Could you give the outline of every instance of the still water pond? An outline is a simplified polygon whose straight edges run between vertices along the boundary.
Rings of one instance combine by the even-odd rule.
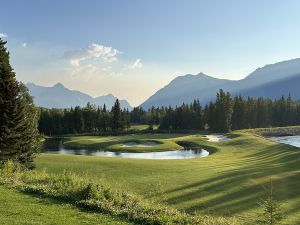
[[[276,141],[280,143],[286,144],[297,147],[300,147],[300,136],[298,135],[294,136],[286,136],[274,137],[270,137],[271,140]]]
[[[209,152],[201,148],[188,148],[184,150],[180,150],[156,152],[135,153],[118,151],[117,152],[107,151],[100,149],[94,150],[96,149],[66,149],[62,143],[62,139],[51,139],[46,140],[46,141],[43,147],[43,152],[49,153],[60,154],[84,155],[96,156],[107,157],[130,158],[143,159],[159,159],[163,160],[170,159],[187,159],[205,157],[209,155]]]

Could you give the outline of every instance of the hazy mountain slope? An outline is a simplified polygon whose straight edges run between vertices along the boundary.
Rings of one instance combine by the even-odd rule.
[[[176,78],[172,81],[166,86],[158,91],[147,100],[141,105],[144,108],[148,108],[152,106],[156,106],[169,105],[173,106],[181,104],[184,102],[189,102],[195,98],[199,98],[203,101],[204,99],[210,100],[212,95],[221,87],[230,83],[234,83],[235,81],[214,78],[206,75],[202,73],[197,74],[199,75],[190,75],[180,76]]]
[[[107,108],[110,109],[113,105],[116,99],[116,97],[111,94],[107,94],[109,95],[101,96],[94,98],[92,102],[97,105],[103,106],[102,105],[106,104]],[[132,109],[132,106],[125,100],[121,100],[119,99],[121,107],[123,108]]]
[[[34,101],[36,105],[43,107],[50,108],[68,108],[76,106],[85,106],[89,102],[96,105],[101,106],[106,105],[109,110],[112,107],[116,99],[116,97],[111,94],[105,96],[101,96],[94,98],[86,94],[79,91],[71,90],[65,87],[60,83],[58,83],[52,87],[47,87],[36,85],[32,83],[28,83],[27,86],[29,90],[31,95],[34,97]],[[120,100],[121,107],[124,108],[132,109],[132,106],[125,100]]]
[[[264,66],[264,67],[256,69],[255,71],[248,75],[245,79],[241,80],[249,85],[255,86],[258,84],[263,84],[290,77],[300,73],[300,59],[299,58],[280,62]]]
[[[140,105],[146,109],[152,106],[166,106],[171,105],[173,106],[182,104],[182,102],[188,103],[197,98],[204,104],[214,99],[217,91],[221,88],[235,95],[240,93],[245,96],[249,95],[255,97],[261,96],[273,98],[273,96],[279,96],[288,94],[287,90],[292,89],[291,93],[293,98],[298,98],[300,91],[293,87],[297,85],[292,82],[298,82],[299,85],[297,74],[300,74],[300,59],[294,59],[264,66],[264,67],[257,69],[245,78],[237,81],[225,80],[214,78],[201,73],[197,75],[187,75],[176,78],[167,85],[158,91],[143,103]]]
[[[250,88],[236,93],[234,94],[240,94],[245,97],[251,96],[254,97],[259,97],[264,96],[273,99],[277,99],[281,97],[283,94],[286,98],[290,93],[293,99],[300,99],[300,92],[299,88],[300,82],[300,72],[299,74],[282,79],[276,80],[272,82],[268,83],[266,83],[257,87]]]

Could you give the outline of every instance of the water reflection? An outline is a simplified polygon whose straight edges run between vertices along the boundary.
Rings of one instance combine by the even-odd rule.
[[[297,147],[300,147],[300,136],[298,135],[296,136],[284,136],[274,137],[270,137],[271,140],[276,141],[280,143],[286,144]]]
[[[85,155],[95,156],[108,157],[130,158],[143,159],[183,159],[198,158],[208,156],[209,152],[201,148],[190,148],[183,150],[166,151],[160,152],[151,152],[139,153],[121,152],[119,151],[115,152],[107,151],[99,149],[100,150],[86,149],[66,149],[62,143],[62,139],[50,138],[45,141],[43,148],[43,152],[49,153],[62,154]]]

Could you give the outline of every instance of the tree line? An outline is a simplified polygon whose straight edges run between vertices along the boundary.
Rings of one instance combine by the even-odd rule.
[[[215,132],[226,132],[233,130],[252,128],[271,127],[296,125],[300,125],[300,102],[292,100],[291,96],[285,97],[275,100],[264,98],[244,98],[240,96],[231,97],[230,93],[226,92],[221,89],[216,96],[216,100],[209,103],[202,107],[198,99],[189,104],[184,103],[180,106],[172,107],[155,107],[145,110],[140,107],[136,107],[130,112],[126,109],[121,109],[119,101],[117,99],[111,110],[107,110],[105,106],[101,107],[97,107],[89,103],[84,107],[77,107],[69,109],[40,109],[39,131],[43,134],[48,135],[80,133],[90,133],[95,132],[99,133],[114,132],[114,133],[128,129],[133,124],[148,124],[151,129],[155,124],[162,130],[199,130],[208,129]]]
[[[149,124],[151,126],[155,124],[159,125],[160,129],[169,130],[205,129],[208,129],[215,132],[226,132],[233,130],[252,128],[271,127],[296,125],[300,125],[300,101],[293,101],[290,95],[287,98],[283,96],[279,99],[273,100],[265,98],[244,98],[241,96],[231,97],[230,93],[226,92],[221,89],[216,96],[216,100],[209,103],[202,107],[199,100],[194,100],[194,102],[190,104],[182,104],[181,106],[171,107],[153,107],[146,111],[139,107],[134,108],[130,114],[131,118],[131,122],[138,123],[140,122]]]
[[[114,104],[111,110],[106,109],[106,106],[101,107],[97,107],[89,103],[85,107],[81,107],[77,106],[73,108],[67,109],[51,109],[41,108],[40,111],[39,130],[41,134],[48,135],[66,134],[87,133],[91,133],[95,132],[99,133],[112,132],[117,132],[121,131],[130,127],[129,111],[126,109],[121,109],[120,104],[118,98]]]

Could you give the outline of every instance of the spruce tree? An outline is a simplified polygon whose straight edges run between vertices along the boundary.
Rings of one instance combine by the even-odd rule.
[[[76,106],[74,110],[74,121],[73,121],[74,123],[75,133],[80,133],[84,131],[85,127],[84,121],[81,108],[78,106]]]
[[[122,121],[121,121],[122,119],[120,104],[118,99],[116,99],[116,100],[113,107],[112,108],[112,114],[111,123],[111,127],[113,131],[118,131],[121,127]]]
[[[130,124],[130,114],[128,108],[126,111],[126,128],[129,129],[131,125]]]
[[[247,127],[246,124],[246,108],[244,99],[240,96],[236,96],[234,99],[233,107],[232,122],[232,129],[236,130],[238,129],[242,129]]]
[[[284,217],[282,212],[282,208],[280,204],[274,197],[272,179],[270,182],[270,187],[268,191],[266,192],[267,196],[259,202],[259,206],[260,205],[262,209],[258,212],[256,223],[258,224],[269,225],[273,225],[280,224]]]
[[[2,164],[9,160],[17,161],[28,167],[33,167],[32,163],[34,155],[38,150],[40,142],[38,130],[38,112],[34,105],[31,97],[28,92],[27,88],[16,80],[15,72],[13,70],[9,62],[9,54],[5,46],[6,43],[0,39],[0,119],[0,162]]]
[[[106,106],[104,103],[101,115],[101,130],[104,132],[108,131],[107,130],[108,125],[109,127],[109,117],[106,107]]]
[[[226,132],[230,131],[231,127],[232,113],[233,111],[232,100],[229,93],[227,92],[226,94],[221,88],[218,94],[217,92],[217,97],[215,105],[216,105],[216,127],[214,130],[214,131],[219,132]]]

